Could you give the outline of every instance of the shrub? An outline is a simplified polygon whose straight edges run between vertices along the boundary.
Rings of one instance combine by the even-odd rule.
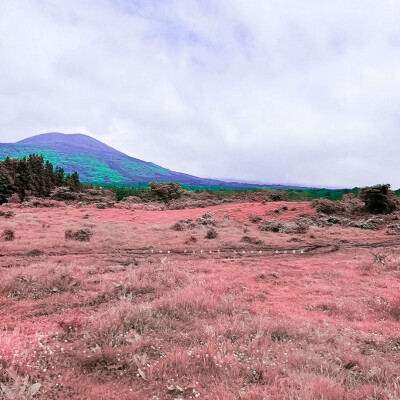
[[[13,241],[15,238],[15,232],[12,230],[7,229],[3,231],[2,237],[4,241]]]
[[[64,186],[53,189],[50,195],[50,198],[55,200],[69,202],[81,202],[85,204],[96,204],[96,207],[102,209],[100,208],[112,207],[116,201],[116,197],[115,193],[110,190],[94,187],[83,187],[78,193],[69,187],[64,187]]]
[[[177,199],[183,195],[184,191],[181,185],[177,183],[169,182],[149,182],[148,186],[149,188],[149,194],[151,198],[157,201],[162,201],[168,204],[170,200]]]
[[[2,216],[6,218],[10,218],[14,216],[14,213],[11,211],[0,211],[0,216]]]
[[[50,194],[51,199],[52,199],[60,201],[72,201],[77,200],[78,194],[70,189],[69,187],[60,186],[52,190]]]
[[[264,189],[264,201],[268,202],[273,201],[271,202],[280,201],[287,201],[289,200],[289,196],[287,192],[282,190],[270,190],[266,189],[265,191]]]
[[[74,232],[71,230],[69,230],[65,231],[65,237],[66,239],[70,239],[78,241],[90,241],[91,238],[93,234],[90,230],[86,230],[82,229]]]
[[[122,200],[123,203],[134,203],[134,204],[138,203],[142,203],[143,201],[141,197],[137,196],[127,196],[129,197],[124,197]]]
[[[390,190],[390,184],[384,185],[376,185],[371,187],[367,187],[362,189],[359,194],[360,199],[365,202],[365,210],[370,213],[375,214],[387,214],[391,213],[395,210],[398,205],[398,201],[393,191]]]
[[[171,228],[173,230],[178,231],[182,231],[184,230],[184,226],[182,222],[178,222],[174,224]]]
[[[299,233],[305,233],[308,229],[307,223],[303,222],[292,222],[272,221],[265,221],[259,224],[259,231],[266,231],[278,233],[288,233],[292,234]]]
[[[13,193],[7,200],[8,203],[15,204],[19,204],[21,202],[20,198],[17,193]]]
[[[195,243],[197,242],[197,238],[194,236],[190,236],[185,242],[185,244],[190,244]]]
[[[335,201],[327,199],[316,199],[312,201],[312,207],[316,208],[317,211],[328,215],[338,213],[345,211],[342,205],[337,201]]]
[[[214,239],[218,237],[218,233],[217,232],[214,228],[210,228],[207,232],[205,238],[208,239]]]
[[[249,221],[253,223],[258,223],[263,219],[260,216],[256,215],[250,215],[249,217]]]
[[[252,237],[247,236],[243,236],[241,239],[241,242],[258,245],[262,244],[264,243],[260,240]]]
[[[202,217],[197,218],[196,220],[198,224],[203,225],[215,225],[215,221],[213,218],[211,213],[207,212],[203,214]]]
[[[45,253],[42,250],[38,249],[34,249],[32,250],[27,252],[26,255],[32,257],[37,257],[42,255]]]
[[[193,229],[195,228],[195,224],[193,223],[192,219],[187,219],[189,220],[181,220],[174,224],[171,228],[173,230],[178,231],[182,231],[186,229]]]

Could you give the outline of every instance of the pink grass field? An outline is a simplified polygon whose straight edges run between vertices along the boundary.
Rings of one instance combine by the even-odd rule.
[[[335,225],[323,228],[312,226],[303,234],[263,232],[251,221],[254,216],[269,220],[292,221],[301,216],[314,215],[315,211],[308,202],[227,203],[207,208],[157,211],[116,208],[98,209],[93,206],[64,206],[52,208],[31,208],[4,204],[0,209],[15,213],[11,218],[0,217],[0,234],[6,230],[14,231],[14,240],[0,239],[0,399],[215,399],[395,400],[400,398],[400,235],[387,235],[386,229],[374,231]],[[77,241],[64,237],[67,230],[84,230],[93,233],[89,241]],[[210,212],[217,238],[205,239],[209,226],[195,221]],[[170,229],[177,221],[193,219],[193,226],[180,230]]]

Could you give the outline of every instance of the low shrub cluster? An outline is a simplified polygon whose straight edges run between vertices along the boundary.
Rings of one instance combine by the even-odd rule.
[[[259,239],[245,235],[241,238],[241,242],[249,244],[258,245],[264,244],[263,243],[263,241]]]
[[[262,221],[259,225],[259,231],[266,231],[278,233],[299,234],[307,232],[309,227],[307,223],[303,221],[286,222],[277,220],[275,221]]]
[[[109,190],[95,187],[86,187],[79,192],[77,192],[68,187],[63,186],[56,188],[51,192],[50,197],[51,199],[59,201],[63,201],[67,203],[90,204],[96,204],[97,208],[103,208],[112,207],[116,201],[116,197],[115,193]]]
[[[3,231],[2,235],[1,235],[4,241],[13,241],[15,238],[15,232],[13,230],[7,229]]]
[[[4,211],[0,210],[0,216],[6,218],[10,218],[14,216],[14,212],[12,211]]]
[[[376,185],[371,187],[367,187],[360,190],[357,197],[352,193],[344,194],[341,200],[332,200],[324,198],[315,199],[312,201],[312,205],[318,212],[330,215],[340,214],[357,215],[365,213],[374,214],[389,214],[400,208],[400,201],[393,191],[390,190],[390,185]]]
[[[214,228],[209,228],[205,236],[206,239],[214,239],[218,237],[218,233],[217,232]]]
[[[179,231],[183,231],[189,229],[193,229],[197,226],[196,225],[191,218],[186,220],[181,220],[174,224],[171,228],[172,230]]]
[[[93,231],[81,229],[76,231],[68,230],[65,233],[65,237],[66,239],[70,239],[78,241],[90,241],[90,240],[93,235]]]
[[[208,213],[205,213],[200,217],[196,219],[196,222],[201,225],[210,225],[215,226],[215,221],[211,213],[207,212]]]

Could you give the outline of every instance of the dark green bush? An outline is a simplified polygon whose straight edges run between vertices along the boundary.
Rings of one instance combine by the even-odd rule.
[[[398,205],[398,201],[393,191],[390,190],[390,184],[386,184],[384,185],[377,185],[370,187],[363,188],[360,192],[359,196],[361,200],[365,202],[365,208],[367,212],[374,214],[388,214],[394,211]]]
[[[149,182],[148,186],[149,188],[149,194],[152,200],[161,201],[167,203],[171,200],[181,198],[184,192],[184,191],[181,185],[177,183],[169,182]]]

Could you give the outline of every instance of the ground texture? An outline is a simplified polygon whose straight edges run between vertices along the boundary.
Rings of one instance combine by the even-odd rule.
[[[322,227],[312,224],[303,229],[304,220],[315,218],[315,211],[308,202],[230,203],[206,208],[167,211],[129,210],[122,208],[97,209],[93,206],[65,206],[50,208],[31,208],[14,205],[0,208],[0,399],[250,399],[391,400],[400,399],[400,235],[386,229],[371,230],[332,224]],[[287,225],[275,231],[260,231],[260,222],[276,221]]]

